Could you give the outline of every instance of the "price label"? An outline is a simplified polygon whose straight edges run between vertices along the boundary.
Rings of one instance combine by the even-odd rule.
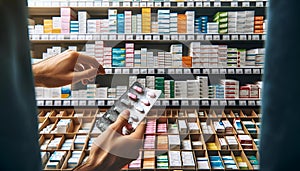
[[[199,101],[191,101],[191,105],[194,106],[199,106]]]
[[[77,100],[72,100],[71,103],[72,106],[78,106],[79,104]]]
[[[269,7],[269,2],[266,2],[266,7]]]
[[[172,106],[179,106],[179,101],[175,100],[173,101],[172,102]]]
[[[177,2],[177,7],[184,7],[184,2]]]
[[[50,40],[57,40],[57,39],[56,35],[50,35]]]
[[[202,106],[209,106],[209,101],[205,100],[201,102]]]
[[[99,1],[95,1],[94,3],[94,7],[101,7],[101,2]],[[67,4],[66,7],[68,6]]]
[[[238,7],[238,2],[231,2],[231,7]]]
[[[220,106],[227,106],[227,104],[226,100],[221,100],[220,102]]]
[[[147,6],[149,7],[153,7],[154,6],[153,2],[147,2]]]
[[[153,40],[160,40],[160,36],[158,35],[153,35]]]
[[[194,35],[188,35],[187,38],[187,40],[194,40],[194,38],[195,40]]]
[[[70,2],[70,7],[77,7],[77,2]]]
[[[113,2],[112,6],[115,7],[119,7],[119,2]],[[124,7],[124,4],[123,5]]]
[[[250,69],[246,69],[244,70],[245,74],[252,74],[252,70]]]
[[[112,100],[108,100],[107,102],[107,106],[112,106],[114,103],[114,101]]]
[[[220,69],[220,74],[227,74],[227,70],[225,69]]]
[[[112,74],[112,69],[107,69],[106,67],[105,72],[107,74]]]
[[[96,104],[95,100],[88,100],[88,106],[96,106]]]
[[[189,102],[186,100],[182,100],[181,103],[182,106],[189,106]]]
[[[243,74],[243,69],[236,69],[236,74]]]
[[[126,35],[126,40],[133,40],[133,35]]]
[[[155,74],[155,70],[153,69],[148,69],[148,74]]]
[[[200,74],[200,72],[201,74],[200,69],[193,69],[193,73],[196,74]]]
[[[189,69],[184,69],[184,74],[191,74],[191,70]]]
[[[264,74],[264,69],[261,69],[261,74]]]
[[[196,2],[195,6],[196,4],[196,7],[202,7],[203,6],[202,2]]]
[[[210,74],[210,70],[208,69],[203,69],[203,74]]]
[[[178,35],[171,35],[171,40],[178,40]]]
[[[155,7],[161,7],[161,2],[155,2]]]
[[[101,40],[108,40],[108,35],[101,35]]]
[[[253,74],[260,74],[260,69],[253,69]]]
[[[45,102],[45,106],[53,106],[53,101],[51,100],[46,100]]]
[[[94,7],[94,3],[92,1],[90,2],[86,2],[86,7]]]
[[[122,69],[115,69],[114,75],[115,74],[122,74]]]
[[[136,40],[143,40],[143,35],[136,35]]]
[[[227,73],[228,71],[228,74],[235,74],[235,73],[234,69],[228,69]]]
[[[152,36],[150,35],[145,35],[144,41],[145,40],[152,40]]]
[[[71,101],[69,100],[64,100],[63,102],[63,106],[70,106],[71,105]]]
[[[220,40],[220,35],[213,35],[213,40]]]
[[[54,106],[62,106],[61,103],[61,101],[59,100],[55,100],[54,102]]]
[[[105,106],[105,101],[101,100],[99,100],[97,104],[99,105],[97,106]]]
[[[123,6],[126,7],[130,7],[130,2],[123,2]],[[136,5],[138,4],[134,4]],[[138,6],[136,6],[136,7],[137,7]]]
[[[182,74],[182,69],[176,69],[175,73],[178,74]]]
[[[239,101],[239,106],[247,106],[247,102],[245,101]]]
[[[256,7],[263,7],[263,2],[256,2]]]
[[[37,102],[37,106],[44,106],[44,101],[42,100],[38,100]]]
[[[86,6],[86,2],[80,2],[82,1],[78,2],[78,6],[81,7],[85,7]]]
[[[130,73],[129,69],[123,69],[123,74],[129,74]]]
[[[48,35],[41,35],[41,40],[48,40]]]
[[[165,70],[163,69],[157,69],[157,73],[160,74],[164,74],[165,72]]]
[[[221,2],[214,2],[214,7],[221,7]]]
[[[256,101],[257,106],[261,106],[261,101]]]
[[[215,74],[219,74],[219,69],[212,69],[212,72],[210,73]]]
[[[203,7],[210,7],[210,5],[211,7],[210,2],[203,2]]]
[[[247,35],[240,35],[240,40],[247,40]]]
[[[218,101],[213,101],[215,100],[211,101],[211,106],[218,106],[218,104],[219,106]]]
[[[118,38],[118,40],[125,40],[125,35],[123,34],[121,34],[117,36]]]
[[[86,106],[87,104],[86,100],[80,100],[79,102],[79,106]]]
[[[249,101],[248,100],[248,105],[251,106],[255,106],[255,101],[251,101],[253,100]]]
[[[175,74],[175,69],[168,69],[168,74]]]
[[[116,40],[117,39],[117,35],[113,34],[111,35],[109,35],[109,40]]]
[[[239,39],[238,35],[232,35],[231,38],[231,40],[238,40]]]
[[[198,40],[204,40],[204,35],[197,35],[196,38]]]
[[[156,101],[154,105],[157,106],[161,106],[161,102],[159,101],[160,100]]]
[[[234,101],[228,101],[228,105],[231,106],[236,106],[236,102]]]
[[[252,40],[259,40],[259,35],[253,35],[252,38]]]
[[[140,2],[140,7],[146,7],[147,5],[147,3],[145,2]]]
[[[169,2],[164,2],[164,7],[170,7],[171,5],[171,3]]]
[[[248,35],[248,40],[252,40],[252,35]]]
[[[186,40],[186,36],[184,35],[179,35],[179,40]]]
[[[132,73],[133,71],[133,74],[139,74],[140,73],[139,69],[133,69]]]
[[[224,35],[222,36],[223,40],[230,40],[230,36],[228,35]]]
[[[266,35],[262,35],[262,40],[266,40]]]
[[[187,7],[194,7],[194,2],[187,2]]]
[[[163,35],[163,40],[170,40],[170,35]]]
[[[169,101],[163,100],[162,103],[163,106],[169,106]]]
[[[140,7],[139,2],[133,2],[133,7],[139,7],[139,5]]]
[[[250,2],[242,2],[242,7],[250,7]]]
[[[212,40],[212,38],[213,40],[212,35],[206,35],[205,38],[205,40]]]
[[[84,35],[80,35],[82,34],[78,35],[78,40],[86,40],[86,36]]]
[[[32,35],[32,40],[39,40],[40,38],[40,36],[38,35]]]
[[[91,34],[87,35],[86,36],[86,40],[93,40],[93,35],[89,35]]]
[[[142,69],[140,70],[141,74],[147,74],[147,69]]]

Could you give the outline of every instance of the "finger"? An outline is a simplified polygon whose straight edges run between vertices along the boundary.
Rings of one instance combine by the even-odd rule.
[[[144,135],[146,127],[146,123],[144,122],[145,121],[141,122],[137,128],[134,130],[136,131],[129,135],[129,136],[135,139],[142,139]]]
[[[128,122],[129,117],[130,115],[130,111],[128,110],[124,110],[118,117],[116,121],[112,124],[109,126],[114,130],[115,130],[119,133],[121,134],[122,133],[122,129]]]
[[[96,58],[88,56],[83,54],[79,54],[78,58],[78,62],[86,65],[90,65],[94,67],[94,68],[98,68],[98,72],[97,73],[101,74],[105,74],[105,71],[103,67],[96,59]]]
[[[84,85],[87,85],[88,84],[88,80],[87,79],[83,79],[82,81],[81,79],[81,83]]]
[[[95,78],[91,78],[87,80],[90,82],[88,83],[95,83]]]
[[[95,68],[90,68],[92,69],[88,69],[83,71],[78,72],[74,72],[72,73],[73,75],[73,80],[75,83],[80,81],[84,79],[89,79],[95,77],[97,74],[97,69]]]

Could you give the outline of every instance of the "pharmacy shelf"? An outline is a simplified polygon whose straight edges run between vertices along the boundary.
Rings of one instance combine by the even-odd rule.
[[[172,41],[263,41],[267,38],[265,34],[250,34],[244,33],[238,34],[240,33],[232,34],[115,34],[90,34],[85,34],[31,34],[29,37],[32,43],[60,43],[58,42],[65,43],[72,42],[76,43],[101,40],[106,41],[125,41],[123,40],[132,41],[156,41],[160,42],[165,41],[169,42]]]
[[[105,68],[106,74],[128,74],[132,75],[137,74],[167,74],[171,75],[176,74],[196,74],[194,75],[203,74],[243,74],[247,75],[258,74],[263,74],[264,71],[262,67],[250,67],[230,68],[138,68],[134,67],[136,68]]]
[[[29,3],[29,14],[37,16],[38,15],[59,15],[60,7],[69,7],[73,8],[73,10],[77,11],[84,10],[88,11],[92,15],[98,15],[103,13],[107,11],[107,8],[114,8],[122,10],[125,10],[129,8],[134,9],[138,9],[142,7],[159,8],[187,8],[185,9],[194,8],[252,8],[264,8],[268,6],[268,2],[265,0],[257,1],[232,0],[228,1],[216,0],[217,1],[195,2],[191,1],[187,2],[109,2],[105,2],[95,1],[97,2],[89,1],[88,2],[82,1],[61,2],[57,1],[53,2],[38,1]]]
[[[205,107],[212,106],[260,106],[261,104],[261,99],[257,98],[239,99],[202,99],[198,98],[188,99],[177,99],[173,98],[175,99],[159,99],[155,104],[155,106],[159,107],[160,106],[170,106],[177,107],[186,106],[184,107],[190,106],[194,106],[192,107],[199,106],[207,106]],[[92,98],[94,99],[88,98],[70,98],[66,99],[56,98],[38,98],[37,101],[37,106],[41,107],[54,106],[61,106],[65,107],[76,106],[84,107],[85,106],[89,107],[94,106],[112,106],[117,99],[104,99]]]

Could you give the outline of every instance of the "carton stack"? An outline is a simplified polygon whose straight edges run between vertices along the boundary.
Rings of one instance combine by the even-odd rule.
[[[178,33],[187,33],[187,16],[184,14],[178,14],[177,17],[178,15],[178,20],[177,24],[178,23],[177,27],[178,29]]]
[[[151,33],[151,8],[142,8],[142,33]]]

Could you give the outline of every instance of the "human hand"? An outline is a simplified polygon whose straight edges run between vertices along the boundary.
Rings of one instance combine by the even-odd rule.
[[[32,65],[32,67],[35,83],[36,86],[49,87],[58,87],[63,86],[81,81],[84,85],[88,83],[88,81],[93,81],[97,74],[105,74],[105,71],[101,64],[94,58],[89,56],[83,55],[77,52],[68,50],[60,54],[46,59],[42,61],[36,63]]]
[[[125,165],[138,158],[140,148],[142,144],[142,140],[145,130],[145,126],[146,124],[142,122],[136,129],[135,131],[129,135],[122,135],[122,128],[128,124],[128,119],[130,114],[128,110],[124,110],[119,116],[116,122],[110,125],[107,130],[97,137],[93,144],[88,158],[86,162],[82,165],[78,167],[75,171],[119,171]]]

